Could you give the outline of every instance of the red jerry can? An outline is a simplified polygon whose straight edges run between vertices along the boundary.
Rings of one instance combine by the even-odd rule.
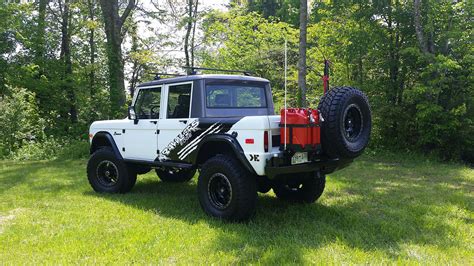
[[[310,121],[310,112],[308,109],[298,108],[289,108],[281,110],[280,131],[281,145],[285,146],[285,135],[286,137],[286,145],[290,148],[296,150],[302,150],[306,148],[311,147],[313,143],[312,136]],[[285,133],[285,127],[286,129],[286,136]]]
[[[321,143],[320,136],[320,127],[319,114],[318,110],[312,109],[314,110],[310,110],[311,114],[310,113],[311,132],[311,144],[314,146],[316,146],[320,144]]]

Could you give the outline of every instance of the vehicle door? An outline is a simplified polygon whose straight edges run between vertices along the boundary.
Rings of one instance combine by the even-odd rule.
[[[188,156],[188,150],[183,150],[190,140],[193,133],[198,130],[198,119],[190,119],[190,113],[192,101],[192,96],[193,82],[186,82],[182,83],[178,83],[165,85],[164,91],[166,96],[165,105],[166,106],[165,119],[160,120],[159,129],[159,140],[160,160],[167,160],[182,161]]]
[[[133,106],[136,118],[135,120],[130,120],[130,124],[124,134],[125,149],[124,154],[124,158],[128,159],[150,161],[154,161],[158,155],[158,134],[157,130],[159,125],[159,119],[161,115],[162,101],[162,86],[157,87],[145,88],[139,89]]]

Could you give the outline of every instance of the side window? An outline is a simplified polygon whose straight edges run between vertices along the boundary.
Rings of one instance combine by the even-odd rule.
[[[134,108],[138,119],[158,119],[159,117],[160,106],[161,92],[161,88],[154,88],[150,89],[143,89],[139,90],[139,93],[137,97]]]
[[[175,85],[169,86],[168,106],[167,111],[168,113],[167,118],[189,118],[190,103],[191,97],[191,84],[184,84],[182,85]]]

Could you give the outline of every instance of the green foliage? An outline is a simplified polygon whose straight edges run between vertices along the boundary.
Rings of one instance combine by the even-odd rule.
[[[310,106],[316,107],[322,93],[323,58],[332,61],[330,82],[332,86],[347,85],[358,87],[368,95],[373,111],[373,124],[372,147],[424,152],[436,155],[444,159],[474,161],[474,88],[473,1],[423,0],[421,7],[421,31],[428,50],[423,49],[414,27],[414,4],[409,1],[340,0],[336,1],[311,1],[308,29],[307,74],[307,98]],[[70,10],[70,22],[72,71],[69,71],[61,55],[62,26],[61,19],[63,10],[56,1],[49,1],[48,7],[41,11],[42,0],[24,4],[0,2],[0,97],[3,110],[1,118],[0,156],[4,157],[21,148],[28,155],[27,148],[22,145],[33,141],[35,147],[41,145],[46,135],[56,139],[87,139],[88,126],[95,120],[117,118],[110,110],[111,98],[116,100],[117,93],[110,95],[117,87],[108,83],[107,48],[101,10],[96,1],[73,1]],[[276,112],[284,105],[284,42],[288,42],[288,106],[297,106],[300,98],[297,87],[299,0],[271,0],[232,1],[227,11],[199,11],[195,47],[196,61],[203,66],[233,69],[245,69],[271,80]],[[149,19],[154,18],[170,23],[178,30],[186,20],[180,18],[184,5],[173,1],[154,10],[131,12],[131,18],[124,23],[122,32],[125,41],[123,58],[114,58],[115,62],[125,62],[131,92],[138,83],[152,78],[150,73],[181,65],[182,59],[169,52],[182,44],[165,32],[142,34],[142,27],[152,29]],[[77,108],[77,121],[73,119],[70,108],[73,103]],[[16,124],[16,116],[30,123]],[[19,94],[12,88],[24,88]],[[71,89],[76,97],[70,98]],[[11,127],[5,127],[6,123],[13,123]],[[91,47],[91,30],[94,34]],[[21,97],[28,99],[23,104]]]
[[[0,126],[0,156],[4,156],[9,154],[23,146],[30,141],[41,141],[44,137],[43,130],[46,122],[38,115],[38,108],[35,99],[35,94],[22,88],[9,88],[10,94],[0,99]]]
[[[256,13],[242,14],[239,11],[226,13],[216,12],[210,13],[204,24],[206,37],[205,40],[209,49],[202,52],[203,65],[213,67],[227,69],[242,69],[254,71],[257,75],[270,79],[275,92],[276,92],[274,100],[277,111],[283,104],[283,96],[280,92],[284,89],[284,79],[282,67],[284,63],[284,44],[286,39],[288,44],[289,74],[288,84],[289,94],[289,102],[295,103],[296,99],[297,83],[296,85],[297,71],[296,66],[298,51],[298,38],[297,31],[288,24],[284,22],[268,21]],[[219,47],[216,49],[211,49],[214,47]]]
[[[243,1],[239,1],[231,0],[231,5],[237,7],[241,6],[246,12],[254,12],[259,14],[263,17],[269,19],[276,19],[280,21],[285,22],[294,26],[298,28],[299,22],[299,14],[300,0],[260,0],[246,1],[246,3],[242,3]]]
[[[41,142],[34,141],[30,141],[23,144],[22,147],[10,154],[9,159],[21,161],[42,160],[58,160],[79,159],[83,159],[89,157],[89,143],[83,140],[69,140],[65,139],[63,140],[50,137],[45,137]]]
[[[47,137],[40,141],[34,141],[24,142],[22,146],[17,150],[10,155],[10,158],[14,160],[22,160],[26,161],[35,160],[46,160],[55,159],[58,152],[63,146],[59,141],[51,137]]]
[[[423,1],[423,29],[432,51],[424,54],[420,48],[413,24],[413,6],[410,2],[342,1],[318,1],[313,3],[308,30],[308,49],[307,53],[308,71],[307,82],[308,92],[307,99],[311,106],[316,107],[322,93],[323,58],[331,60],[331,86],[347,85],[359,87],[368,95],[373,111],[373,132],[371,146],[379,148],[418,151],[435,154],[443,159],[466,160],[472,162],[474,137],[473,119],[474,115],[474,47],[472,43],[473,30],[472,23],[472,1],[462,1],[453,5],[451,1]],[[288,75],[289,106],[297,106],[299,96],[296,89],[298,34],[295,24],[276,21],[269,15],[275,7],[266,6],[270,1],[249,1],[235,7],[228,12],[220,13],[215,12],[208,15],[204,28],[207,46],[211,47],[202,54],[204,65],[226,68],[245,68],[271,80],[277,112],[283,104],[283,42],[288,39],[289,70]]]

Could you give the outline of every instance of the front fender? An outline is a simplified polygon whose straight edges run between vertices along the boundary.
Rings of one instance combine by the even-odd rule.
[[[91,142],[90,153],[91,154],[101,147],[102,146],[107,146],[111,147],[115,155],[118,159],[123,159],[122,155],[121,155],[113,138],[109,132],[101,131],[95,134]]]

